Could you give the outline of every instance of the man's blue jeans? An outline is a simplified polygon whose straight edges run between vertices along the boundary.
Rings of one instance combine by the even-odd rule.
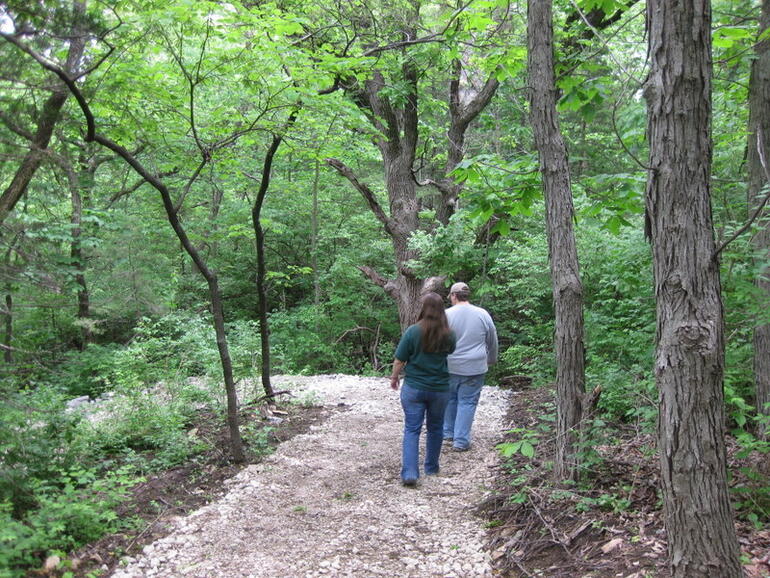
[[[450,374],[449,381],[450,386],[449,399],[445,412],[443,430],[443,438],[453,438],[453,447],[466,450],[470,445],[471,437],[471,430],[476,410],[484,382],[485,374],[466,376]]]
[[[445,410],[449,396],[449,391],[425,391],[404,384],[401,389],[400,399],[404,414],[404,429],[402,449],[402,466],[401,475],[402,481],[418,480],[419,476],[419,440],[423,422],[426,424],[426,447],[424,465],[424,471],[426,475],[438,474],[439,468],[439,459],[442,443],[442,429]]]

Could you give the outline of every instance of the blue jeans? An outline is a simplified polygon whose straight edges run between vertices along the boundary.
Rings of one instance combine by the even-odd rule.
[[[469,448],[471,439],[471,429],[484,381],[485,374],[466,376],[450,374],[449,382],[450,386],[450,395],[444,416],[443,433],[443,438],[453,438],[453,446],[462,449]]]
[[[404,384],[401,389],[400,399],[404,414],[404,430],[402,448],[402,465],[401,476],[402,480],[417,480],[419,476],[419,440],[423,422],[426,424],[426,447],[424,465],[424,471],[426,475],[438,474],[439,468],[439,459],[442,443],[442,429],[445,410],[449,396],[449,391],[425,391]]]

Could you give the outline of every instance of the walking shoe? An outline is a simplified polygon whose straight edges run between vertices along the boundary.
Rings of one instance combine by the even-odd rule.
[[[457,452],[464,452],[469,450],[470,448],[470,446],[464,447],[453,446],[452,449],[452,451]]]
[[[407,487],[416,487],[417,483],[417,479],[408,478],[410,479],[404,479],[402,480],[402,484]]]
[[[453,437],[444,437],[443,440],[444,443],[451,443],[453,441]]]

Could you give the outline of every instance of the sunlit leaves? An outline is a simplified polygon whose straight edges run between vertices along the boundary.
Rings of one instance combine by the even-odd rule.
[[[616,11],[626,8],[629,3],[625,0],[579,0],[578,5],[582,10],[587,12],[589,11],[598,9],[608,15],[612,14]]]
[[[713,46],[716,48],[730,48],[739,43],[743,43],[752,39],[754,35],[754,31],[746,27],[738,26],[727,26],[716,29],[713,34]]]

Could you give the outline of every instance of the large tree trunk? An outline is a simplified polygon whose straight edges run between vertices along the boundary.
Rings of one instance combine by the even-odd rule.
[[[400,147],[382,146],[386,181],[391,209],[392,230],[391,239],[395,257],[397,275],[394,282],[395,288],[392,294],[395,298],[398,306],[400,324],[403,329],[416,322],[420,308],[419,299],[423,281],[416,277],[408,267],[408,262],[417,257],[416,252],[409,248],[409,239],[419,226],[419,205],[416,193],[416,184],[412,172],[412,167],[416,145],[416,120],[415,122],[414,142],[404,144],[407,150],[399,150]]]
[[[407,264],[419,255],[408,247],[411,235],[419,228],[420,201],[417,196],[417,184],[413,171],[418,141],[418,75],[413,63],[407,61],[402,68],[402,86],[409,90],[399,107],[392,104],[386,94],[389,86],[382,74],[377,72],[361,87],[357,85],[349,90],[356,95],[356,101],[380,134],[376,142],[382,155],[390,212],[386,214],[371,190],[357,179],[352,170],[336,159],[327,159],[328,163],[349,180],[363,196],[391,239],[395,257],[396,277],[388,280],[367,266],[359,267],[371,280],[383,288],[397,303],[400,323],[403,330],[416,321],[420,308],[419,297],[430,281],[417,278]],[[455,183],[449,174],[463,158],[465,134],[470,124],[491,100],[498,86],[497,80],[491,75],[482,89],[464,102],[460,96],[461,64],[456,60],[449,89],[450,109],[450,121],[447,136],[447,160],[444,179],[426,182],[438,188],[440,200],[436,212],[436,222],[446,224],[454,211],[461,186]],[[412,30],[408,36],[414,37],[416,32]]]
[[[567,152],[557,118],[553,60],[552,0],[530,0],[528,12],[529,75],[531,120],[536,146],[539,153],[546,208],[546,221],[555,315],[555,336],[557,408],[557,440],[554,473],[558,480],[576,479],[578,464],[576,443],[582,418],[582,401],[585,390],[585,377],[583,329],[583,296],[573,224],[574,215]]]
[[[371,189],[358,181],[352,170],[336,159],[327,159],[328,163],[349,180],[363,196],[391,239],[395,257],[396,275],[394,279],[385,279],[377,272],[366,266],[359,267],[370,279],[384,289],[396,302],[402,329],[415,322],[419,312],[419,298],[423,281],[415,276],[406,264],[418,255],[408,246],[410,236],[418,230],[420,206],[416,194],[417,185],[412,170],[416,152],[418,133],[417,92],[417,73],[412,62],[406,62],[402,68],[402,77],[408,93],[398,108],[391,104],[386,94],[387,84],[381,73],[375,73],[357,93],[362,109],[368,116],[374,127],[381,131],[376,142],[383,159],[390,214],[385,212]]]
[[[711,13],[709,0],[648,0],[647,11],[651,69],[645,88],[649,116],[650,168],[646,194],[647,233],[652,246],[657,312],[657,344],[655,372],[659,395],[658,439],[666,526],[671,569],[674,577],[740,577],[742,573],[727,484],[723,392],[724,340],[719,264],[716,258],[710,202],[711,138]]]
[[[749,90],[749,116],[748,157],[749,180],[748,199],[750,208],[756,209],[762,204],[767,193],[763,188],[770,184],[770,169],[768,165],[770,154],[770,41],[766,39],[755,46],[756,56],[752,63]],[[757,320],[753,335],[754,351],[754,373],[756,397],[755,403],[759,415],[770,416],[770,326],[765,312],[762,319]],[[770,259],[770,221],[766,218],[760,221],[759,229],[752,241],[758,269],[755,281],[761,301],[758,311],[766,312],[770,303],[770,268],[766,265]],[[760,35],[770,27],[770,0],[763,0],[759,30]],[[764,438],[769,433],[766,426],[761,426],[760,433]]]

